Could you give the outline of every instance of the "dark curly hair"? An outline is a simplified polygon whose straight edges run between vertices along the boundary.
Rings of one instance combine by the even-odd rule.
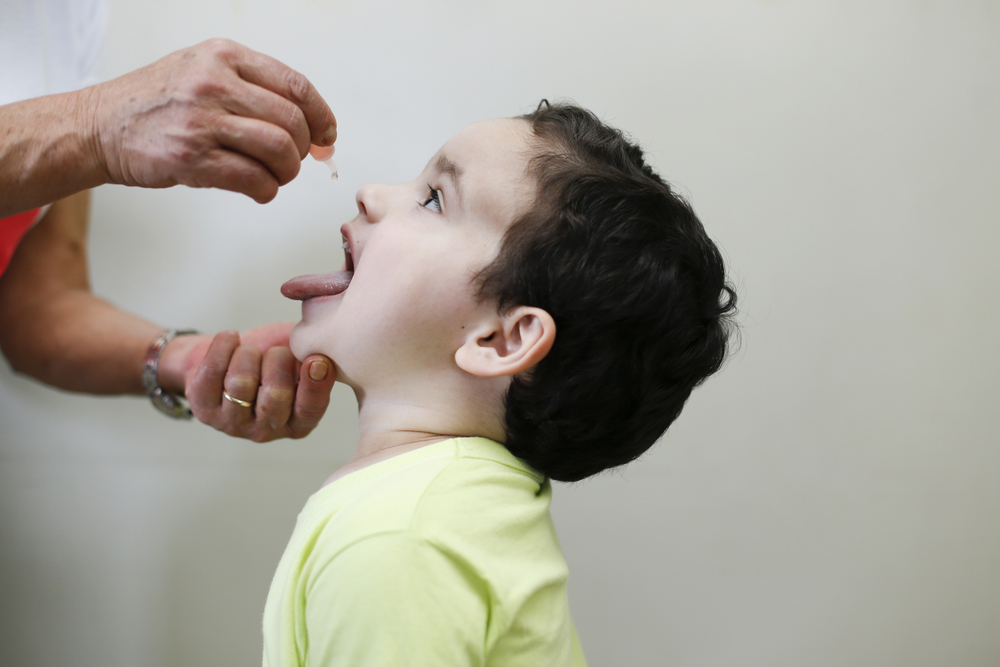
[[[556,322],[556,337],[552,349],[531,372],[514,377],[505,400],[506,448],[553,480],[576,481],[633,460],[645,452],[678,416],[692,389],[723,365],[736,307],[736,293],[727,281],[722,256],[689,205],[645,163],[641,149],[589,111],[570,104],[543,102],[535,112],[520,117],[529,122],[539,153],[530,161],[529,174],[537,180],[538,192],[534,206],[511,225],[496,259],[475,276],[479,299],[496,300],[501,314],[521,304],[545,309]]]

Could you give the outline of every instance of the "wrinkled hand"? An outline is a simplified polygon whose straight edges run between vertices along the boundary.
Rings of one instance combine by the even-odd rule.
[[[232,436],[263,442],[285,437],[303,438],[316,427],[326,410],[335,378],[333,363],[323,355],[311,355],[300,366],[288,347],[288,335],[293,323],[278,323],[261,326],[240,334],[234,331],[222,332],[201,342],[188,353],[185,377],[185,391],[191,410],[199,420]],[[223,391],[240,400],[252,403],[252,407],[243,407],[224,398]]]
[[[97,148],[112,183],[155,188],[184,184],[193,187],[212,187],[243,193],[262,204],[274,199],[280,187],[295,178],[311,143],[329,147],[336,139],[336,118],[307,78],[275,60],[229,40],[214,39],[169,55],[145,67],[96,87],[92,111],[97,132]]]

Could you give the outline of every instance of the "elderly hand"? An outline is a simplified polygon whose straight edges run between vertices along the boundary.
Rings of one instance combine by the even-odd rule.
[[[312,355],[299,365],[288,347],[288,334],[294,324],[289,322],[264,325],[240,334],[234,331],[221,332],[213,338],[186,336],[173,339],[181,343],[187,338],[192,347],[178,349],[184,370],[185,390],[191,410],[199,420],[232,436],[263,442],[285,437],[300,438],[309,434],[318,424],[328,405],[336,374],[332,362],[322,355]],[[161,361],[161,377],[164,363],[175,364],[178,354],[167,355],[169,345]],[[225,398],[223,392],[238,400],[252,404],[247,407]]]
[[[89,106],[97,132],[97,149],[111,183],[156,188],[182,184],[194,187],[214,187],[246,194],[261,204],[274,199],[280,187],[295,178],[311,143],[328,147],[336,140],[336,118],[307,78],[273,59],[228,40],[214,39],[169,55],[145,67],[95,87]]]

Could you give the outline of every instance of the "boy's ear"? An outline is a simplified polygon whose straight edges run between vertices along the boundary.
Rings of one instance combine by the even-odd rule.
[[[456,364],[463,370],[473,375],[484,377],[512,376],[532,368],[548,354],[555,340],[556,328],[553,318],[547,311],[535,307],[519,306],[506,314],[483,323],[470,332],[465,342],[455,353]]]

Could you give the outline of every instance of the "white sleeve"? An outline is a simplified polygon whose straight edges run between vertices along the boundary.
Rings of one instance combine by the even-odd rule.
[[[76,0],[73,33],[73,39],[77,72],[78,87],[84,87],[101,82],[101,61],[108,17],[106,0]]]
[[[106,0],[3,0],[0,23],[0,105],[40,96],[71,91],[100,81],[100,60],[107,22]]]

